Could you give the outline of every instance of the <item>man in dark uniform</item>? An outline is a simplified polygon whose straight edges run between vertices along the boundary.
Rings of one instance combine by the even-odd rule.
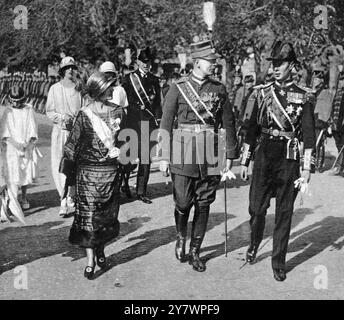
[[[286,279],[285,263],[292,218],[294,202],[298,191],[295,182],[309,183],[311,169],[314,170],[314,160],[312,155],[315,145],[315,133],[313,97],[312,91],[295,84],[291,78],[291,71],[297,61],[295,53],[291,44],[278,41],[273,48],[271,57],[275,79],[273,83],[262,86],[259,90],[250,120],[249,127],[244,146],[244,152],[242,160],[242,179],[247,180],[249,163],[255,150],[252,180],[249,196],[249,206],[251,233],[251,242],[247,252],[246,259],[250,264],[254,263],[258,248],[263,237],[265,222],[265,216],[272,197],[276,197],[275,227],[273,237],[272,265],[274,278],[278,281],[282,281]],[[304,150],[301,176],[300,180],[300,156],[299,143],[303,140]]]
[[[146,194],[150,171],[151,161],[149,156],[150,150],[148,141],[150,137],[151,132],[158,127],[158,121],[161,117],[161,101],[159,79],[150,72],[152,57],[149,48],[141,51],[137,60],[138,69],[136,71],[126,75],[122,85],[126,91],[129,105],[128,107],[127,120],[128,127],[137,131],[139,144],[138,149],[140,162],[138,167],[136,191],[138,199],[149,204],[153,202],[146,196]]]
[[[172,176],[173,194],[175,205],[174,213],[177,233],[177,240],[175,250],[176,258],[182,262],[186,262],[185,250],[188,220],[191,209],[194,205],[194,213],[192,225],[189,258],[189,262],[197,272],[203,272],[206,268],[204,263],[199,257],[200,248],[205,235],[210,208],[210,204],[215,200],[216,192],[221,177],[220,169],[226,171],[229,176],[235,177],[230,170],[232,165],[232,160],[237,158],[237,144],[233,112],[224,85],[219,82],[208,78],[213,74],[218,56],[214,52],[210,41],[205,41],[191,45],[192,55],[194,65],[192,73],[187,77],[182,78],[172,85],[164,100],[163,113],[160,128],[160,132],[170,137],[176,119],[177,127],[173,132],[171,156],[169,152],[169,138],[163,140],[160,145],[163,152],[160,170],[166,173],[169,169],[169,162]],[[219,150],[220,123],[225,131],[222,162],[218,164],[217,170],[212,171],[216,154],[202,159],[201,155],[213,148]],[[219,160],[222,156],[217,154]],[[225,157],[228,161],[223,161]],[[205,148],[201,147],[202,143]]]
[[[343,148],[344,144],[344,72],[342,71],[340,72],[337,87],[332,106],[332,110],[331,115],[332,121],[331,126],[333,133],[333,135],[338,153],[338,157],[336,162],[331,170],[330,175],[342,175],[344,170],[344,152]]]

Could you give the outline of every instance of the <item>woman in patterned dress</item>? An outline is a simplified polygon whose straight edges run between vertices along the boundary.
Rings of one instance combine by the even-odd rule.
[[[98,266],[102,268],[106,266],[104,247],[107,242],[117,237],[119,230],[119,223],[118,218],[120,194],[119,152],[118,145],[116,139],[124,109],[108,101],[112,98],[113,89],[116,79],[108,78],[104,73],[94,72],[86,83],[87,99],[86,105],[79,111],[64,150],[64,158],[75,163],[76,181],[76,211],[68,240],[74,244],[86,249],[87,258],[88,262],[83,275],[88,279],[92,278],[95,267],[95,257]]]

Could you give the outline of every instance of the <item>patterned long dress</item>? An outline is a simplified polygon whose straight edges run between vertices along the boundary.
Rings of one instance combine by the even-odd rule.
[[[116,159],[104,158],[108,151],[93,129],[92,124],[88,117],[81,109],[78,114],[74,125],[65,145],[64,152],[64,157],[75,161],[77,166],[76,175],[76,210],[73,223],[70,232],[69,239],[70,243],[86,248],[94,248],[107,242],[118,236],[119,230],[119,223],[118,219],[120,195],[120,182],[119,164]],[[110,127],[110,119],[122,118],[123,110],[115,108],[108,113],[101,113],[97,115]]]

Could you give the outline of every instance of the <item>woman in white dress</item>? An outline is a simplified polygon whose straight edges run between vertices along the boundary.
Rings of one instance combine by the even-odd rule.
[[[21,187],[22,194],[20,203],[24,210],[29,209],[30,205],[26,195],[28,185],[33,183],[37,177],[37,162],[39,153],[36,148],[35,143],[38,138],[37,131],[37,126],[35,121],[33,108],[31,105],[24,103],[25,95],[23,88],[14,85],[10,90],[9,97],[10,104],[5,109],[1,122],[0,128],[1,150],[2,172],[0,173],[3,177],[8,187],[11,191],[14,197],[17,198],[19,189]]]
[[[81,93],[76,88],[76,75],[77,67],[73,57],[66,57],[62,59],[60,66],[59,73],[62,78],[62,80],[52,86],[49,90],[46,107],[47,116],[52,120],[54,124],[52,132],[51,151],[51,159],[52,173],[55,184],[61,199],[60,215],[67,215],[70,208],[74,211],[74,200],[73,202],[74,191],[74,187],[68,187],[68,190],[65,190],[66,184],[66,179],[65,175],[59,172],[59,167],[62,156],[63,148],[73,124],[74,119],[81,107],[82,103]]]

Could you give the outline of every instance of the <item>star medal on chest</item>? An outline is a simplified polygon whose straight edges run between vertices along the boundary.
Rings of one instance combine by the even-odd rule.
[[[282,89],[281,89],[279,93],[280,93],[280,95],[284,97],[286,95],[286,91]]]

